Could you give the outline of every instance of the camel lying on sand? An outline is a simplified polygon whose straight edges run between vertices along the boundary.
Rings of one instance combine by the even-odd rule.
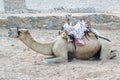
[[[87,35],[88,39],[84,38],[85,45],[83,46],[77,46],[75,50],[75,48],[73,44],[72,43],[68,43],[66,39],[65,39],[62,37],[66,35],[63,33],[60,35],[54,40],[48,43],[39,43],[34,40],[30,34],[28,30],[17,30],[19,29],[15,30],[14,28],[14,31],[12,29],[11,31],[13,31],[13,32],[11,36],[15,37],[19,39],[27,46],[33,50],[37,52],[42,54],[47,55],[53,56],[53,58],[47,59],[44,60],[45,63],[53,63],[67,61],[69,58],[69,54],[71,58],[72,57],[73,57],[77,59],[89,59],[91,58],[99,55],[100,59],[102,60],[109,59],[113,57],[113,55],[111,55],[111,48],[110,50],[111,46],[110,45],[111,43],[103,39],[97,39],[94,34],[90,34],[92,35],[88,36]],[[97,55],[98,51],[100,54]]]

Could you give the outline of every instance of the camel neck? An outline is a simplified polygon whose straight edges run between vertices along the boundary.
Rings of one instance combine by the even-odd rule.
[[[30,48],[34,51],[45,55],[51,55],[52,53],[52,49],[53,43],[39,43],[33,39],[31,35],[28,34],[25,39],[21,39],[21,40],[26,46]]]

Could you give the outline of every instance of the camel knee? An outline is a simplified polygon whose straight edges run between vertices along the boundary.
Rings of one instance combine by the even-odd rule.
[[[110,52],[102,52],[100,56],[100,60],[106,60],[110,58]]]
[[[100,56],[100,60],[105,60],[110,59],[111,49],[109,48],[102,48],[101,51]]]
[[[105,60],[110,59],[111,49],[111,42],[109,42],[105,40],[101,40],[101,47],[100,58],[101,60]]]
[[[67,50],[63,49],[64,50],[54,50],[54,55],[57,57],[62,57],[63,59],[68,60],[68,55]]]
[[[116,58],[115,57],[120,54],[119,51],[115,50],[109,50],[109,52],[105,52],[101,53],[100,59],[103,60]]]

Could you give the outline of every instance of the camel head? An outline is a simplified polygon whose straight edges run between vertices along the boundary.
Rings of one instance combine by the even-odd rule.
[[[27,29],[21,29],[15,28],[11,28],[8,33],[10,34],[8,36],[10,37],[22,39],[26,38],[27,35],[30,34]]]
[[[22,29],[18,31],[18,36],[16,37],[20,39],[24,39],[29,35],[30,35],[29,31],[26,29]]]

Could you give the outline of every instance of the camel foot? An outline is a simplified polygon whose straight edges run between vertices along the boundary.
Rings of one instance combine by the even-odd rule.
[[[59,63],[67,61],[68,60],[64,60],[62,57],[55,57],[57,58],[46,59],[42,61],[43,63],[48,64]]]
[[[51,59],[56,57],[54,56],[50,56],[52,57],[47,57],[44,59]]]
[[[111,50],[110,59],[111,59],[115,58],[119,53],[120,55],[120,52],[116,50]]]

